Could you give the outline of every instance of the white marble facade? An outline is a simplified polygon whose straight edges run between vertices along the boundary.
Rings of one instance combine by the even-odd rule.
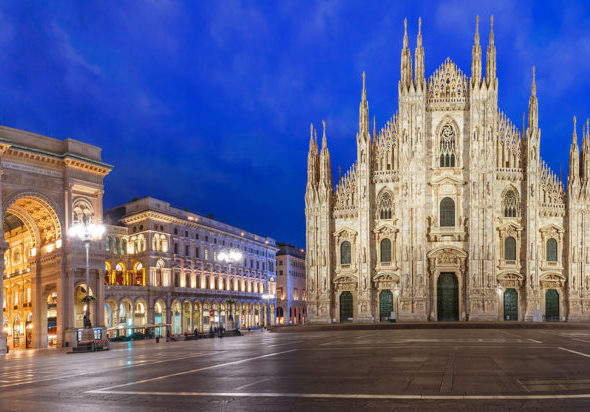
[[[398,89],[399,109],[382,128],[371,133],[364,75],[357,138],[357,160],[333,187],[325,123],[320,151],[316,132],[312,125],[309,145],[306,208],[308,321],[319,323],[344,321],[369,322],[384,320],[383,313],[394,312],[398,320],[590,320],[590,134],[587,124],[583,129],[582,146],[578,149],[575,125],[571,149],[567,187],[540,157],[540,133],[534,71],[527,117],[519,129],[498,107],[498,83],[492,18],[484,72],[477,25],[472,52],[471,74],[469,78],[448,57],[429,78],[425,78],[423,40],[419,29],[413,67],[406,28],[401,56],[401,76]]]

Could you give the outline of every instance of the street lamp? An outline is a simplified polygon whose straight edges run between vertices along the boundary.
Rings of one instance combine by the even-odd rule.
[[[228,269],[231,277],[231,264],[242,260],[243,256],[239,250],[233,249],[227,250],[221,250],[217,256],[217,260],[228,264]],[[227,300],[230,310],[229,320],[232,325],[232,330],[235,325],[233,319],[233,305],[236,301],[231,297]]]
[[[89,252],[90,242],[101,238],[105,231],[105,227],[100,224],[96,224],[89,222],[87,217],[85,215],[81,223],[77,223],[71,226],[68,231],[69,238],[77,238],[84,242],[86,255],[86,292],[85,303],[86,303],[84,319],[84,328],[92,328],[89,312],[90,302],[89,288],[90,290],[89,269]]]

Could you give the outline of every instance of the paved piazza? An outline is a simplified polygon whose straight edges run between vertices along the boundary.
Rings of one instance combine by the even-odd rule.
[[[13,352],[0,362],[0,410],[169,410],[176,409],[213,410],[294,410],[425,409],[500,410],[530,408],[577,410],[590,408],[590,329],[445,329],[344,331],[279,333],[254,332],[243,337],[164,343],[117,344],[108,353],[68,354],[49,350]]]

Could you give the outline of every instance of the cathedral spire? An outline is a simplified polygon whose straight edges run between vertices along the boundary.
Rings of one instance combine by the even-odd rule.
[[[414,82],[416,85],[423,84],[425,79],[424,74],[425,76],[424,61],[424,51],[422,43],[421,24],[421,18],[419,18],[419,26],[417,38],[417,45],[415,53],[415,75]]]
[[[579,154],[577,142],[576,123],[576,118],[574,115],[573,120],[573,128],[572,141],[570,149],[570,157],[568,177],[568,185],[575,182],[579,176],[580,167],[579,160]]]
[[[314,130],[313,123],[311,123],[310,126],[310,134],[309,149],[309,153],[313,153],[315,147],[316,152],[317,151],[317,147],[314,141]]]
[[[528,131],[536,130],[538,127],[538,103],[536,95],[535,69],[533,65],[533,72],[531,90],[531,95],[529,101],[528,126]]]
[[[586,121],[586,126],[583,135],[580,164],[580,174],[584,179],[586,181],[590,180],[590,121],[588,118]]]
[[[314,132],[313,122],[310,125],[310,137],[308,157],[308,185],[316,187],[318,180],[318,150],[317,143],[314,139]]]
[[[479,16],[476,16],[476,27],[474,40],[474,44],[472,48],[472,59],[471,76],[471,80],[472,86],[480,86],[482,72],[481,61],[482,55],[479,36]]]
[[[365,77],[365,72],[363,72],[363,84],[362,89],[361,100],[359,108],[359,133],[360,135],[364,134],[369,135],[369,112],[368,103],[366,98]]]
[[[401,68],[400,70],[401,76],[400,82],[406,90],[412,82],[412,60],[410,50],[408,46],[407,23],[407,19],[404,19],[404,30],[403,47],[401,55]]]
[[[327,188],[332,189],[331,165],[330,154],[327,146],[326,129],[326,125],[325,121],[322,121],[323,126],[323,130],[322,145],[320,156],[320,182],[323,182]]]
[[[486,81],[488,86],[492,85],[496,78],[496,49],[494,43],[493,20],[493,14],[490,19],[491,25],[490,29],[489,42],[486,58]]]

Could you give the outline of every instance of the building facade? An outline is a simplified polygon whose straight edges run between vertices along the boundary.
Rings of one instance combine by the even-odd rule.
[[[575,118],[567,187],[540,157],[540,131],[534,69],[527,118],[520,130],[498,107],[498,83],[492,19],[484,71],[477,24],[472,52],[471,76],[467,77],[448,57],[429,78],[425,77],[422,37],[419,28],[413,66],[406,27],[401,55],[401,77],[398,84],[398,110],[381,130],[371,133],[364,77],[359,114],[356,161],[333,188],[325,125],[320,152],[317,143],[317,134],[312,125],[309,145],[306,208],[308,319],[313,322],[353,321],[372,322],[396,317],[401,320],[590,320],[590,139],[588,121],[583,129],[581,153],[578,147]]]
[[[306,314],[306,288],[305,265],[305,254],[304,250],[288,243],[278,242],[277,246],[279,249],[276,255],[277,267],[277,290],[276,294],[277,306],[276,316],[278,324],[301,324],[305,322]]]
[[[71,225],[85,220],[101,224],[102,218],[103,179],[113,167],[102,162],[100,148],[71,139],[60,140],[6,127],[0,127],[0,173],[1,213],[5,241],[0,242],[0,249],[4,256],[1,266],[0,287],[0,301],[2,305],[2,328],[0,332],[0,354],[6,353],[5,344],[14,349],[76,346],[78,329],[83,327],[84,304],[79,301],[86,294],[85,261],[85,249],[81,241],[69,239],[66,235]],[[93,242],[90,249],[90,293],[96,297],[90,308],[91,320],[94,326],[103,324],[103,311],[94,310],[104,305],[102,282],[104,255],[101,246]]]
[[[196,329],[206,333],[211,327],[222,325],[226,328],[266,326],[270,322],[274,324],[275,301],[264,294],[276,294],[276,253],[278,249],[273,239],[248,232],[209,217],[172,207],[168,202],[148,197],[144,197],[111,209],[105,213],[105,220],[108,224],[103,246],[107,255],[104,272],[105,296],[104,319],[110,336],[129,335],[136,332],[143,332],[149,327],[156,327],[156,334],[164,335],[166,327],[172,335],[191,333]]]

